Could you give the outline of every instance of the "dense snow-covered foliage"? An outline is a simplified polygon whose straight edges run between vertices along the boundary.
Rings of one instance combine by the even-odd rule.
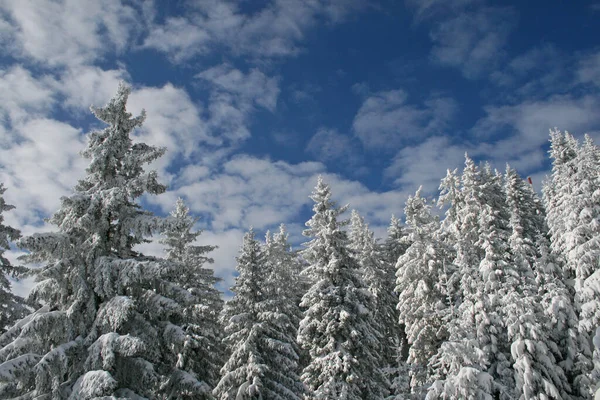
[[[314,282],[302,300],[302,306],[306,308],[304,319],[300,323],[298,342],[310,353],[310,364],[303,370],[302,379],[312,392],[310,399],[381,399],[387,393],[387,383],[381,369],[381,335],[374,320],[374,298],[361,276],[359,263],[351,256],[347,234],[341,230],[343,223],[337,220],[346,207],[338,208],[332,200],[330,187],[320,177],[312,195],[314,213],[303,234],[311,239],[301,253],[310,264],[304,272]]]
[[[375,303],[374,314],[374,320],[380,333],[382,363],[384,367],[388,368],[396,365],[401,338],[398,326],[398,314],[396,309],[397,299],[394,291],[395,287],[395,270],[394,265],[387,262],[386,255],[378,244],[373,233],[357,211],[353,210],[351,215],[349,236],[350,242],[350,248],[354,253],[354,257],[358,262],[361,269],[363,279],[374,298]]]
[[[60,207],[48,221],[58,229],[54,232],[35,234],[20,240],[19,245],[31,251],[26,259],[43,264],[37,272],[37,283],[29,297],[44,306],[18,323],[0,337],[0,397],[71,399],[83,400],[100,397],[113,398],[159,398],[171,395],[162,391],[166,383],[173,380],[172,347],[185,341],[182,327],[184,310],[190,305],[191,293],[176,283],[182,268],[179,263],[143,256],[134,250],[135,245],[145,242],[152,233],[164,231],[171,222],[143,210],[135,200],[145,193],[155,195],[165,191],[165,187],[158,182],[156,171],[145,172],[144,166],[162,155],[165,150],[140,143],[133,144],[129,133],[144,122],[145,114],[132,118],[125,108],[130,89],[121,83],[116,94],[105,107],[91,109],[94,115],[109,126],[89,135],[87,148],[81,154],[90,161],[84,178],[78,182],[72,195],[62,198]],[[181,389],[174,398],[193,398],[198,393],[207,391],[206,385],[191,374],[183,372],[178,378]]]
[[[219,281],[214,275],[214,271],[202,265],[214,262],[204,254],[215,249],[215,246],[199,246],[193,244],[203,231],[191,231],[198,219],[191,217],[182,199],[178,199],[175,208],[171,214],[172,220],[170,225],[163,233],[161,243],[165,245],[168,260],[181,264],[180,272],[173,283],[186,290],[187,299],[181,314],[182,318],[177,325],[170,326],[169,334],[174,334],[179,340],[166,343],[166,347],[171,351],[171,362],[174,368],[164,388],[173,396],[185,392],[187,384],[191,383],[200,389],[193,393],[194,398],[212,398],[210,392],[219,380],[219,372],[224,358],[221,340],[221,327],[218,320],[223,304],[220,293],[213,285]],[[197,382],[202,382],[203,389]]]
[[[573,346],[569,350],[575,363],[569,368],[574,392],[584,398],[592,397],[593,385],[590,375],[593,367],[592,360],[592,341],[596,328],[600,322],[600,286],[599,282],[600,258],[600,173],[600,151],[589,136],[585,137],[584,143],[580,144],[574,137],[567,132],[563,133],[555,129],[551,133],[551,148],[550,153],[553,163],[551,179],[544,186],[544,197],[547,213],[547,221],[550,231],[552,253],[565,267],[564,273],[568,280],[573,282],[575,312],[579,321],[577,337],[569,343]]]
[[[429,379],[428,366],[429,359],[436,353],[445,336],[442,311],[446,308],[447,294],[441,278],[444,271],[445,255],[443,245],[436,239],[435,234],[439,227],[439,220],[431,214],[431,207],[421,195],[421,188],[414,196],[410,196],[405,207],[406,222],[410,229],[409,237],[411,244],[404,254],[400,256],[396,265],[397,285],[395,289],[399,296],[397,307],[399,312],[399,320],[405,327],[409,348],[407,363],[410,367],[410,391],[416,396],[423,392]]]
[[[349,222],[340,219],[347,208],[335,205],[330,188],[320,176],[312,195],[314,213],[306,225],[304,251],[292,251],[284,224],[261,245],[252,229],[245,234],[237,261],[233,298],[224,304],[208,254],[215,246],[199,244],[198,221],[180,198],[169,217],[159,217],[141,207],[140,197],[164,193],[155,171],[145,171],[165,150],[131,140],[131,133],[144,122],[145,113],[135,118],[125,110],[130,89],[122,83],[107,106],[91,110],[107,127],[89,134],[83,156],[90,161],[85,174],[48,220],[55,230],[20,238],[20,231],[4,224],[4,213],[14,208],[4,202],[4,186],[0,183],[0,399],[79,400],[105,399],[334,400],[583,400],[600,399],[600,150],[588,135],[581,141],[555,129],[550,134],[552,173],[543,186],[543,199],[508,165],[505,175],[466,156],[463,172],[449,170],[441,182],[437,200],[420,189],[405,202],[405,226],[393,215],[384,241],[379,242],[363,217],[353,211]],[[9,276],[35,275],[36,283],[27,302],[11,293]],[[148,257],[136,250],[160,233],[165,257]],[[5,254],[14,242],[27,253],[20,259],[34,265],[30,268],[12,265]],[[432,210],[435,202],[445,212],[442,219]]]
[[[287,251],[285,232],[280,232],[274,239],[268,234],[266,243],[267,252],[264,252],[251,229],[244,237],[236,269],[239,273],[232,291],[235,295],[225,306],[222,316],[226,335],[225,339],[230,355],[220,372],[222,376],[213,393],[221,400],[262,399],[285,400],[300,400],[305,392],[305,388],[298,375],[298,353],[294,335],[296,331],[297,313],[281,293],[286,288],[276,286],[283,282],[289,266],[282,263],[285,259],[280,252]],[[268,262],[266,254],[270,254],[272,262]]]
[[[20,238],[20,231],[4,224],[4,218],[3,213],[15,207],[6,203],[3,197],[6,188],[0,182],[0,333],[2,333],[12,326],[15,321],[25,316],[28,310],[24,303],[24,299],[16,295],[11,292],[11,285],[7,276],[15,277],[23,269],[18,267],[13,266],[4,255],[4,252],[10,249],[10,242]]]

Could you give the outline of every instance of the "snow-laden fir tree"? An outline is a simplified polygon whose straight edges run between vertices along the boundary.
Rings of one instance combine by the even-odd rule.
[[[522,180],[515,170],[507,166],[505,178],[506,198],[509,214],[509,224],[511,232],[508,242],[514,274],[510,274],[511,269],[505,269],[507,285],[501,299],[503,304],[502,313],[507,327],[508,339],[511,343],[511,349],[515,379],[515,389],[513,397],[524,400],[529,399],[569,399],[571,389],[563,370],[558,364],[554,356],[558,347],[548,331],[549,325],[540,300],[538,285],[534,271],[536,261],[538,257],[535,240],[541,235],[544,227],[543,214],[538,206],[539,202],[532,188]]]
[[[596,328],[600,323],[600,149],[594,143],[589,135],[585,135],[585,139],[578,152],[576,173],[573,179],[576,186],[572,194],[572,212],[569,216],[574,220],[568,225],[570,232],[567,236],[569,244],[566,250],[567,266],[575,271],[575,283],[576,299],[581,309],[580,320],[580,329],[590,337],[594,337]]]
[[[564,268],[561,263],[550,250],[550,243],[546,235],[541,235],[537,240],[538,257],[535,262],[534,268],[539,288],[540,305],[544,313],[546,324],[546,330],[550,339],[547,343],[554,356],[557,366],[562,369],[566,377],[565,390],[568,394],[563,395],[563,399],[582,399],[578,391],[573,389],[574,383],[578,379],[582,356],[579,350],[580,346],[579,342],[580,338],[578,330],[578,319],[573,302],[573,296],[564,278]]]
[[[395,290],[399,295],[397,307],[399,314],[399,320],[406,328],[407,339],[410,347],[407,362],[410,368],[410,390],[414,398],[423,398],[426,386],[429,382],[430,375],[427,367],[430,358],[436,354],[445,336],[443,321],[443,311],[447,306],[447,294],[441,280],[446,254],[441,243],[435,239],[435,234],[439,227],[439,219],[431,214],[431,207],[421,193],[420,187],[414,196],[408,198],[405,209],[406,222],[410,229],[410,246],[398,260],[396,267],[397,285]]]
[[[145,210],[135,201],[144,194],[161,194],[166,187],[159,183],[155,171],[146,172],[143,167],[162,155],[165,150],[142,143],[133,143],[129,133],[144,122],[145,114],[134,118],[125,110],[130,88],[121,82],[116,94],[105,107],[91,109],[94,115],[109,126],[90,134],[83,156],[90,160],[85,177],[78,182],[72,194],[61,199],[61,206],[48,221],[56,227],[56,232],[41,233],[22,239],[19,244],[31,252],[27,259],[42,264],[37,274],[37,283],[30,295],[32,300],[45,305],[22,320],[0,337],[0,398],[70,399],[85,400],[95,398],[161,399],[164,395],[157,390],[172,377],[171,350],[166,346],[180,340],[180,325],[190,292],[174,283],[181,270],[180,264],[141,255],[133,249],[152,234],[164,231],[170,222]],[[177,386],[179,398],[206,391],[206,385],[189,374],[182,374]]]
[[[301,265],[294,252],[292,252],[289,240],[289,235],[284,224],[281,224],[277,233],[273,234],[267,232],[265,243],[264,250],[268,271],[268,287],[270,291],[269,297],[274,303],[276,310],[286,315],[290,318],[290,326],[295,328],[294,342],[295,344],[297,333],[297,328],[302,317],[302,312],[299,306],[303,293],[298,289],[304,285],[300,275],[301,269]]]
[[[387,231],[388,234],[382,246],[382,250],[384,254],[384,259],[390,264],[395,265],[398,259],[406,250],[410,244],[408,234],[405,230],[400,219],[393,215],[392,214]]]
[[[506,202],[505,188],[502,174],[492,169],[487,162],[481,170],[481,212],[479,216],[479,240],[476,244],[484,251],[484,256],[479,265],[479,271],[483,280],[484,286],[483,290],[484,298],[488,303],[486,327],[487,333],[479,326],[484,351],[488,353],[489,364],[488,371],[494,379],[496,387],[501,399],[511,399],[514,386],[514,373],[511,367],[511,343],[507,335],[506,324],[507,320],[506,307],[512,303],[508,299],[519,283],[517,277],[519,273],[515,267],[509,251],[510,223],[510,216]]]
[[[20,231],[4,224],[4,218],[3,213],[15,207],[6,203],[3,196],[6,189],[0,182],[0,333],[5,332],[17,320],[23,317],[28,313],[28,309],[24,304],[24,299],[12,293],[10,281],[7,276],[15,276],[21,269],[12,265],[8,259],[4,256],[4,252],[10,249],[10,242],[20,238]]]
[[[387,231],[388,235],[381,247],[384,261],[387,265],[393,275],[391,281],[393,285],[393,294],[397,300],[398,293],[395,292],[395,282],[396,264],[400,256],[404,254],[410,245],[409,236],[405,230],[399,218],[392,214]],[[395,364],[387,369],[388,374],[392,381],[391,392],[396,395],[407,392],[409,387],[408,367],[406,363],[408,356],[409,347],[406,332],[406,327],[396,318],[396,326],[397,348],[393,354],[396,358]],[[398,316],[396,309],[396,317]]]
[[[291,250],[285,225],[281,224],[278,232],[273,235],[267,231],[265,244],[263,249],[266,266],[266,307],[268,314],[270,329],[269,345],[273,347],[270,367],[277,371],[276,381],[282,386],[281,398],[285,399],[306,394],[306,386],[301,382],[299,366],[301,351],[297,343],[298,328],[302,315],[299,305],[298,289],[302,284],[299,274],[299,263],[295,255]],[[285,389],[291,393],[286,394]]]
[[[591,360],[592,356],[591,339],[595,328],[594,321],[598,321],[600,314],[597,300],[600,293],[600,287],[597,283],[600,242],[599,238],[600,228],[599,216],[600,180],[597,173],[600,168],[598,161],[598,150],[589,137],[582,147],[569,132],[563,133],[555,129],[551,131],[551,146],[550,153],[553,163],[551,180],[544,186],[544,197],[547,213],[547,222],[550,232],[551,248],[556,259],[564,263],[566,276],[574,281],[574,302],[579,321],[579,337],[577,343],[577,350],[573,349],[578,355],[572,370],[573,378],[572,386],[574,393],[584,398],[591,398],[593,386],[589,376],[593,366]]]
[[[283,312],[284,302],[276,298],[275,294],[281,295],[270,284],[278,281],[272,275],[264,253],[252,230],[245,234],[235,270],[239,273],[231,290],[235,295],[224,307],[222,318],[225,329],[225,342],[231,355],[221,370],[221,379],[214,390],[215,396],[222,400],[244,400],[254,399],[275,400],[300,400],[304,392],[304,387],[296,373],[298,356],[292,335],[295,330],[291,319]]]
[[[394,291],[395,287],[395,266],[386,262],[384,255],[373,234],[364,220],[356,210],[352,210],[351,215],[349,236],[351,249],[362,270],[363,279],[375,299],[374,320],[382,336],[380,340],[382,345],[381,352],[382,358],[381,362],[384,367],[388,368],[396,365],[398,357],[397,353],[400,342],[399,329],[398,325],[397,298]]]
[[[169,334],[174,333],[177,340],[166,343],[166,347],[171,350],[171,362],[174,368],[164,388],[174,399],[181,390],[179,383],[189,375],[206,384],[211,389],[203,393],[193,393],[191,399],[213,398],[210,392],[219,380],[219,371],[224,361],[224,353],[221,342],[222,330],[218,319],[223,306],[222,294],[213,286],[220,280],[214,276],[214,271],[203,266],[214,261],[206,255],[217,247],[209,245],[200,246],[194,244],[203,231],[192,231],[198,219],[189,215],[189,210],[182,199],[178,199],[175,208],[171,214],[171,225],[161,234],[165,237],[159,241],[165,245],[168,260],[181,264],[181,270],[172,283],[186,290],[186,300],[182,314],[183,319],[169,326]]]
[[[492,308],[493,297],[489,296],[492,286],[490,273],[499,255],[489,241],[494,238],[492,229],[493,211],[486,203],[486,191],[484,185],[489,174],[484,174],[467,155],[460,183],[460,191],[449,191],[448,205],[454,209],[447,212],[452,218],[445,227],[456,239],[456,255],[453,262],[454,268],[451,280],[456,290],[447,324],[449,336],[431,362],[432,367],[435,371],[436,382],[429,389],[427,399],[492,399],[492,395],[499,395],[496,370],[490,371],[499,353],[497,346],[497,339],[499,320],[496,309]],[[456,188],[456,183],[451,172],[442,183],[450,188]]]
[[[311,362],[303,371],[302,379],[312,392],[307,398],[314,399],[370,400],[383,398],[386,393],[387,383],[379,365],[381,359],[380,348],[381,333],[377,331],[373,320],[375,300],[360,276],[360,267],[350,253],[348,239],[338,218],[347,207],[338,208],[332,200],[330,187],[320,178],[311,196],[314,214],[308,222],[304,235],[310,238],[301,254],[310,264],[304,271],[314,283],[301,301],[306,310],[304,318],[299,325],[298,343],[309,351]]]

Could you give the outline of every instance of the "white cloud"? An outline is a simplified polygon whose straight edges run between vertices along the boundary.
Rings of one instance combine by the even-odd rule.
[[[175,18],[168,18],[163,25],[155,25],[150,31],[144,42],[144,47],[152,48],[161,52],[168,54],[173,62],[178,63],[186,60],[196,55],[206,53],[211,39],[210,33],[201,27],[184,18],[177,17]]]
[[[128,103],[128,110],[135,115],[139,114],[142,109],[146,109],[147,117],[142,128],[135,133],[139,139],[153,145],[167,147],[168,153],[165,158],[170,162],[182,156],[189,160],[192,155],[202,149],[202,145],[208,144],[215,145],[221,143],[209,131],[204,120],[202,107],[193,101],[185,89],[176,87],[169,83],[161,87],[143,87],[135,90],[131,93]]]
[[[428,99],[422,107],[407,103],[408,95],[402,90],[391,90],[373,94],[365,100],[355,117],[353,123],[354,131],[365,147],[372,149],[381,149],[394,150],[401,144],[424,138],[433,133],[443,131],[456,112],[456,104],[452,99],[443,97],[435,97]]]
[[[600,51],[597,52],[585,55],[579,62],[576,75],[577,74],[576,78],[579,83],[591,83],[600,88]]]
[[[21,228],[27,225],[39,225],[42,217],[48,216],[58,209],[60,197],[70,192],[76,182],[84,173],[85,163],[79,155],[84,145],[79,130],[65,123],[50,119],[41,118],[31,120],[16,126],[13,132],[16,140],[0,143],[0,158],[2,165],[0,172],[0,179],[10,190],[6,192],[6,200],[17,207],[11,215],[16,220],[8,222]]]
[[[332,163],[337,162],[352,170],[359,167],[364,161],[357,143],[354,142],[352,137],[338,133],[335,129],[320,128],[312,137],[306,147],[306,152],[316,157],[316,159],[325,163]]]
[[[9,22],[12,27],[12,45],[10,49],[15,55],[32,60],[41,64],[53,66],[72,65],[91,62],[103,56],[108,50],[123,51],[140,27],[136,10],[118,0],[8,0],[0,3],[0,8],[6,18],[3,25]]]
[[[245,13],[232,1],[223,1],[212,0],[192,3],[185,9],[185,16],[171,18],[162,24],[154,24],[144,45],[170,55],[171,59],[176,62],[187,60],[193,56],[211,51],[227,49],[235,55],[243,55],[252,57],[261,62],[266,58],[277,58],[297,55],[301,50],[301,44],[307,32],[323,18],[334,23],[343,20],[350,14],[365,7],[367,3],[360,0],[275,0],[267,2],[263,7],[252,13]]]
[[[465,8],[474,4],[481,3],[481,0],[405,0],[406,6],[414,12],[414,18],[417,23],[430,19],[451,14],[455,14],[461,11]]]
[[[385,177],[392,180],[404,190],[413,193],[418,187],[422,185],[426,193],[433,193],[437,191],[440,181],[446,174],[446,169],[453,169],[461,165],[464,159],[464,155],[467,150],[471,150],[468,145],[460,145],[454,144],[450,138],[446,136],[434,136],[417,145],[406,147],[399,151],[391,163],[386,169],[384,173]]]
[[[63,97],[62,105],[68,107],[70,112],[89,115],[89,107],[93,105],[97,107],[102,106],[114,95],[120,81],[125,80],[130,80],[130,76],[125,69],[117,69],[105,70],[96,66],[76,65],[63,70],[59,76],[54,82],[53,87],[56,92],[60,93]]]
[[[13,124],[31,117],[43,115],[49,111],[55,102],[55,96],[50,86],[51,80],[47,78],[35,79],[29,71],[20,66],[14,66],[7,70],[0,70],[0,115],[5,121],[8,120]]]
[[[505,54],[504,50],[508,37],[515,25],[516,15],[511,8],[487,7],[470,12],[465,12],[437,24],[430,34],[433,44],[431,55],[432,59],[439,64],[459,68],[465,77],[472,79],[480,77],[484,72],[492,69]]]
[[[209,83],[211,90],[210,101],[208,109],[210,115],[207,124],[214,132],[214,136],[222,137],[234,143],[242,141],[250,137],[250,115],[260,107],[272,112],[275,110],[279,93],[279,79],[275,77],[268,77],[257,69],[251,69],[247,74],[226,64],[222,64],[204,71],[196,75],[197,78]]]
[[[272,112],[275,110],[280,91],[279,86],[279,78],[267,76],[256,68],[251,69],[247,74],[226,64],[223,64],[204,71],[195,76],[209,82],[218,90],[235,95],[238,99],[238,103],[245,105],[249,105],[254,104],[262,107]]]

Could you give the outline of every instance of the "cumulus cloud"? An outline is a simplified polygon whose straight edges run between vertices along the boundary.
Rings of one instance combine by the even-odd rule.
[[[275,110],[280,91],[278,77],[269,77],[259,70],[255,68],[251,69],[247,74],[227,64],[222,64],[197,74],[196,77],[211,83],[213,87],[220,91],[235,95],[238,99],[238,103],[245,105],[258,105],[272,112]]]
[[[8,0],[0,3],[3,32],[10,32],[10,40],[4,40],[4,45],[9,47],[15,55],[42,64],[53,66],[75,65],[94,61],[103,56],[110,50],[121,52],[126,48],[140,28],[138,21],[138,10],[118,0],[63,0],[59,1],[43,0]],[[6,29],[6,25],[10,25],[10,29]]]
[[[210,101],[208,107],[209,117],[207,123],[215,135],[234,143],[242,141],[250,137],[250,115],[258,108],[263,108],[271,112],[275,111],[278,96],[280,92],[278,77],[269,77],[257,69],[251,69],[247,74],[227,64],[223,64],[204,71],[196,75],[198,79],[208,83],[210,90]]]
[[[40,225],[41,216],[46,217],[58,209],[60,197],[70,192],[76,181],[84,174],[85,164],[79,155],[84,145],[79,129],[62,122],[46,118],[35,118],[19,124],[13,130],[14,140],[0,142],[0,157],[2,164],[0,171],[0,179],[10,190],[6,192],[6,200],[17,207],[11,215],[12,221],[7,218],[8,222],[19,227]]]
[[[600,51],[599,51],[584,55],[579,61],[576,75],[578,83],[591,83],[600,88]]]
[[[433,44],[431,55],[432,59],[439,64],[459,68],[465,77],[472,79],[478,78],[485,72],[494,68],[499,60],[505,55],[504,48],[507,42],[508,37],[515,25],[516,14],[511,8],[485,7],[473,12],[466,12],[437,24],[430,34]]]
[[[402,90],[390,90],[373,94],[365,100],[355,116],[353,123],[353,130],[365,147],[372,149],[383,149],[392,150],[405,143],[424,138],[433,133],[442,131],[446,128],[447,124],[454,116],[457,107],[455,101],[446,97],[431,97],[421,106],[408,103],[408,94]]]
[[[418,23],[450,14],[455,14],[474,4],[482,3],[482,0],[405,0],[405,3],[408,8],[413,11],[415,23]]]
[[[453,142],[449,136],[433,136],[416,145],[406,147],[398,152],[384,172],[385,177],[412,194],[421,184],[426,193],[433,193],[437,191],[440,181],[445,175],[447,169],[457,168],[463,162],[465,152],[469,151],[472,157],[473,149],[469,146],[464,144],[460,145]]]
[[[20,66],[14,66],[5,70],[0,70],[0,114],[3,120],[15,124],[27,118],[44,115],[52,108],[55,102],[55,94],[51,87],[52,80],[45,77],[41,79],[37,79],[33,77],[30,71]]]
[[[338,163],[354,171],[358,169],[364,170],[361,166],[365,161],[360,151],[359,144],[354,141],[355,139],[350,136],[342,134],[333,129],[320,128],[311,138],[306,147],[305,151],[324,163]]]
[[[164,23],[154,23],[143,46],[167,53],[174,62],[185,61],[199,54],[225,49],[236,55],[250,56],[256,59],[285,57],[297,55],[302,49],[301,44],[308,30],[316,25],[323,18],[333,23],[344,20],[347,16],[365,7],[367,3],[361,0],[313,0],[309,1],[293,0],[276,0],[265,2],[264,6],[252,13],[244,13],[234,1],[210,1],[189,3],[185,10],[185,15],[167,19]]]

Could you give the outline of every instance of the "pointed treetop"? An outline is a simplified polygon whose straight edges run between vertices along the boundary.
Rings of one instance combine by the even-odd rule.
[[[131,89],[124,81],[120,81],[118,86],[117,93],[111,98],[106,106],[102,107],[97,107],[91,106],[90,109],[95,116],[106,123],[109,124],[128,121],[131,117],[130,113],[126,112],[126,105]],[[140,126],[146,118],[145,110],[142,110],[141,115],[130,121],[132,124],[131,129],[136,126]],[[116,120],[116,116],[123,116],[126,118],[120,121]]]

